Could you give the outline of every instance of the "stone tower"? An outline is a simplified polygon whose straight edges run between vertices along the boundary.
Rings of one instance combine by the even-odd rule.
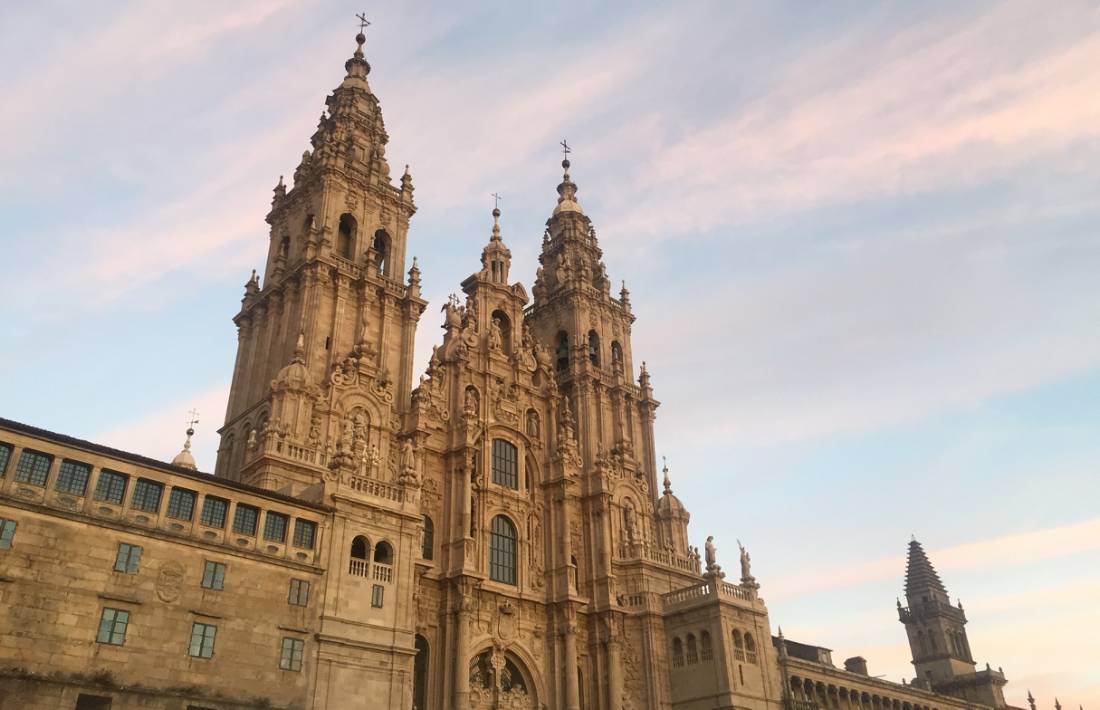
[[[976,672],[965,627],[967,620],[961,602],[952,606],[946,589],[919,542],[914,538],[909,544],[905,588],[907,608],[897,601],[899,619],[905,626],[916,672],[915,684],[996,707],[1005,705],[1001,688],[1006,682],[1002,673],[988,668],[984,671]]]
[[[407,282],[403,282],[409,222],[415,210],[411,177],[407,168],[398,187],[392,185],[384,148],[388,140],[379,104],[368,83],[369,63],[363,58],[361,33],[355,54],[345,63],[346,78],[329,96],[308,150],[295,170],[293,186],[289,191],[280,177],[268,216],[270,240],[263,284],[254,273],[246,285],[240,312],[234,317],[239,333],[238,351],[215,473],[261,486],[298,493],[318,480],[314,469],[342,459],[362,461],[396,475],[397,450],[389,444],[399,428],[399,416],[407,410],[412,377],[412,356],[416,324],[426,304],[419,297],[419,272],[414,262]],[[386,401],[371,413],[352,394]]]

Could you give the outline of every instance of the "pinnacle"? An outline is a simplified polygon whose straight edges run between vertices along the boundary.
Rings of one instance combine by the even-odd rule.
[[[946,595],[946,590],[920,543],[914,537],[909,544],[905,585],[905,592],[907,597],[915,596],[926,591],[934,591]]]

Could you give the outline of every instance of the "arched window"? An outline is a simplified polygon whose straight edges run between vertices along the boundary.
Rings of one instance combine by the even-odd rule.
[[[591,363],[596,366],[600,366],[600,346],[599,337],[595,330],[591,330],[588,335],[588,356]]]
[[[674,637],[672,644],[672,662],[674,667],[682,667],[684,664],[684,658],[683,645],[681,641],[678,637]]]
[[[393,565],[393,550],[389,543],[383,541],[378,543],[374,552],[374,562],[389,565]]]
[[[517,561],[516,557],[517,543],[517,536],[515,526],[506,516],[498,515],[492,519],[489,550],[490,556],[490,578],[494,581],[512,585],[516,585],[516,573]]]
[[[753,654],[756,650],[754,639],[750,633],[746,632],[744,636],[744,640],[746,651]]]
[[[368,553],[370,545],[369,541],[363,536],[358,536],[353,539],[351,547],[350,556],[355,559],[366,560],[368,559]]]
[[[497,328],[501,338],[501,350],[506,355],[511,354],[512,350],[511,337],[512,339],[512,328],[510,319],[504,311],[496,310],[491,313],[491,327]]]
[[[421,555],[424,560],[433,560],[434,536],[434,525],[432,519],[428,516],[424,514],[423,519],[424,530],[423,530]]]
[[[688,665],[698,663],[698,652],[696,639],[693,634],[688,634],[686,638],[686,661]]]
[[[623,353],[621,344],[617,341],[613,341],[611,345],[612,364],[614,365],[623,366]]]
[[[350,260],[354,260],[356,234],[357,230],[357,223],[355,219],[352,215],[345,213],[339,218],[338,232],[336,249],[339,256]]]
[[[370,542],[365,536],[356,536],[352,542],[350,550],[349,566],[348,570],[351,575],[362,577],[367,577],[369,574],[369,562]]]
[[[713,651],[710,633],[704,630],[700,635],[700,653],[702,661],[711,661],[713,657]]]
[[[562,331],[557,334],[555,354],[556,354],[556,366],[557,370],[562,371],[567,370],[569,365],[569,344],[567,332]]]
[[[429,664],[429,649],[427,640],[419,634],[415,638],[415,647],[416,653],[414,661],[414,691],[413,706],[414,710],[425,710],[427,698],[427,687]]]
[[[744,644],[742,635],[740,631],[735,629],[733,632],[733,639],[735,648],[743,650],[744,648]]]
[[[518,452],[516,447],[509,441],[502,439],[494,439],[492,443],[492,482],[513,489],[518,489]]]
[[[373,246],[376,253],[376,261],[378,273],[386,276],[386,262],[389,255],[390,237],[384,229],[380,229],[375,232]]]

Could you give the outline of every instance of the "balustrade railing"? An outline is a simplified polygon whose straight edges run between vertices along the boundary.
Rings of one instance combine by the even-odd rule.
[[[403,502],[405,493],[403,489],[395,485],[373,479],[365,478],[357,476],[351,476],[349,482],[349,487],[359,492],[389,500],[399,503]]]
[[[697,573],[698,571],[693,560],[686,557],[682,557],[669,550],[657,548],[645,543],[621,543],[619,547],[619,559],[645,559],[690,573]]]
[[[369,563],[367,560],[358,558],[349,558],[349,574],[354,576],[367,577],[369,570]]]
[[[392,581],[393,571],[391,566],[376,562],[373,566],[373,580],[388,583]]]

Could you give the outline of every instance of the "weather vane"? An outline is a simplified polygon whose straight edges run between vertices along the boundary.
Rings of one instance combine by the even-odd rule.
[[[372,24],[366,18],[364,13],[356,14],[356,18],[360,21],[360,33],[362,34],[366,27]]]
[[[200,423],[198,418],[199,412],[195,409],[191,409],[188,413],[190,418],[188,422],[188,428],[193,429],[195,424]]]
[[[568,154],[572,152],[571,148],[568,146],[566,138],[559,142],[563,149],[563,157],[568,160]]]
[[[499,204],[502,198],[500,194],[496,192],[490,194],[494,199],[494,208],[497,209],[499,208]]]

